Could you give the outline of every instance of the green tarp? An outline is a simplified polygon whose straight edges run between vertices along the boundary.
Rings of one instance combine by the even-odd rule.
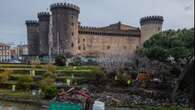
[[[64,102],[50,102],[49,105],[49,110],[84,110],[81,105],[77,104],[68,103]]]

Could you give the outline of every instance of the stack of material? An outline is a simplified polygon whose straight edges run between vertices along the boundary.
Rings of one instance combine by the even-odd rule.
[[[89,93],[87,90],[83,90],[79,88],[72,88],[66,91],[62,88],[58,91],[58,92],[56,97],[49,103],[49,110],[92,110],[92,108],[93,102]]]

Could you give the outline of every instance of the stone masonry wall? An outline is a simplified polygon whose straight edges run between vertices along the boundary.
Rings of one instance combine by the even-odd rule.
[[[101,54],[119,54],[128,55],[132,55],[134,54],[136,49],[139,45],[139,41],[140,37],[128,36],[108,36],[84,34],[79,34],[78,45],[78,53],[95,52]]]

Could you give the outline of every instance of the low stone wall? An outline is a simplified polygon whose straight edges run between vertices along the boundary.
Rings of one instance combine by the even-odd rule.
[[[42,100],[38,98],[33,98],[35,99],[29,98],[20,98],[8,96],[0,96],[0,100],[14,102],[26,104],[41,105],[39,106],[46,105],[48,104],[48,101]]]
[[[105,109],[108,110],[137,110],[139,109],[131,108],[117,108],[113,107],[109,107]]]

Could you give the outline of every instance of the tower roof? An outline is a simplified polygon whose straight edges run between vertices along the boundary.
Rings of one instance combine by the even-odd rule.
[[[38,25],[38,21],[36,20],[26,20],[25,23],[27,25]]]
[[[48,12],[40,12],[36,15],[38,15],[38,17],[49,17],[50,15],[50,13]]]
[[[50,6],[50,10],[52,10],[58,8],[63,8],[72,9],[80,12],[80,8],[77,6],[73,4],[67,3],[55,3]]]
[[[140,19],[140,23],[141,25],[154,23],[158,23],[162,24],[164,20],[163,16],[158,16],[154,15],[156,16],[149,16],[143,17]]]

